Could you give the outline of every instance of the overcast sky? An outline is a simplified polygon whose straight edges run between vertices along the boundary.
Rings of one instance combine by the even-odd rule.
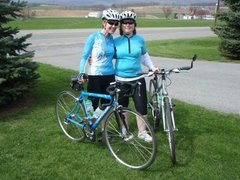
[[[147,0],[149,1],[143,0],[25,0],[31,3],[47,3],[54,4],[69,5],[88,6],[96,4],[108,5],[110,6],[113,4],[123,4],[127,3],[148,2],[155,2],[163,4],[182,4],[201,3],[215,3],[218,1],[216,0]]]

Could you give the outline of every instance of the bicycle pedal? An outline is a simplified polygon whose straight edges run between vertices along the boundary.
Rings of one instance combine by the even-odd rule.
[[[96,137],[94,133],[93,135],[91,135],[87,138],[91,141],[89,142],[95,142],[96,141]]]
[[[96,140],[96,138],[95,137],[91,137],[89,138],[90,142],[95,142]]]

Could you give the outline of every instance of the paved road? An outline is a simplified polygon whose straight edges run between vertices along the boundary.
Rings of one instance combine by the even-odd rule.
[[[25,34],[28,33],[32,33],[33,37],[29,40],[32,44],[30,49],[34,49],[36,53],[34,60],[39,62],[48,63],[58,66],[68,68],[74,69],[78,68],[79,60],[84,44],[89,33],[96,31],[100,29],[80,29],[74,30],[47,30],[25,31],[21,32]],[[150,28],[138,29],[138,33],[142,35],[146,40],[169,39],[187,38],[198,37],[212,36],[214,35],[210,28],[202,27],[204,28]],[[117,31],[115,34],[118,35]]]
[[[240,64],[219,63],[213,62],[200,61],[196,61],[192,70],[186,73],[175,74],[171,75],[172,81],[173,82],[171,88],[169,88],[169,92],[176,98],[189,103],[202,106],[210,109],[222,112],[228,113],[232,113],[240,115],[240,76]],[[179,67],[189,64],[189,60],[177,60],[165,58],[153,58],[153,61],[157,63],[158,61],[164,67]]]
[[[173,97],[189,103],[198,105],[221,112],[232,113],[240,115],[240,70],[240,64],[232,64],[211,62],[201,61],[197,61],[193,69],[188,73],[184,73],[172,75],[172,85],[169,91]],[[30,49],[34,49],[36,53],[34,59],[35,61],[45,63],[51,64],[55,66],[71,69],[78,70],[80,57],[84,43],[89,33],[96,31],[96,29],[80,29],[76,30],[47,30],[25,31],[21,31],[22,34],[33,33],[33,37],[30,39],[31,45]],[[152,28],[142,29],[138,28],[138,33],[142,35],[146,40],[190,38],[197,37],[215,36],[210,28]],[[190,60],[180,60],[158,57],[152,57],[155,64],[165,68],[177,67],[189,64]]]

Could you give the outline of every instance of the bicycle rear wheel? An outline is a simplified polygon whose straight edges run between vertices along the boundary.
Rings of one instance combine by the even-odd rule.
[[[86,117],[84,111],[83,104],[79,103],[77,97],[72,93],[67,91],[63,91],[58,95],[55,110],[57,119],[62,131],[66,136],[72,140],[77,141],[83,141],[86,137],[84,129],[80,128],[77,124],[78,123],[84,123],[82,117]]]
[[[169,145],[169,147],[171,158],[172,163],[175,164],[176,162],[176,156],[175,147],[174,134],[173,123],[171,114],[173,113],[172,110],[171,106],[170,105],[169,99],[165,97],[164,100],[164,107],[165,117],[165,121],[167,137]]]
[[[153,131],[151,127],[147,121],[138,113],[126,108],[121,107],[116,110],[111,112],[108,116],[105,123],[105,129],[104,133],[107,145],[112,155],[119,163],[128,167],[132,169],[145,169],[149,167],[154,161],[156,156],[156,139]],[[148,134],[152,137],[152,142],[147,142],[138,138],[138,131],[139,133],[138,127],[143,128],[141,127],[146,126],[146,130]]]
[[[158,126],[159,128],[160,120],[160,114],[161,114],[158,98],[158,96],[156,92],[157,90],[157,84],[155,79],[151,79],[149,85],[149,89],[150,99],[149,103],[151,107],[153,119],[154,120],[153,125],[154,130],[157,130]]]

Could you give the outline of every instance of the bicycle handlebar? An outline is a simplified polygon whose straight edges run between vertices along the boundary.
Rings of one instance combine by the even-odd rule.
[[[106,91],[111,95],[115,95],[117,91],[116,84],[116,82],[111,82],[109,86],[107,87]],[[118,93],[120,91],[119,89]]]
[[[140,92],[139,88],[141,83],[137,81],[133,83],[131,82],[123,82],[118,81],[114,82],[110,83],[110,84],[106,90],[109,94],[113,96],[117,93],[121,91],[123,91],[125,97],[126,96],[132,96],[135,92],[135,91],[137,88],[139,93]],[[124,85],[129,85],[130,88],[126,89],[124,89],[120,88]]]
[[[193,68],[193,62],[196,61],[197,57],[196,53],[192,58],[191,65],[192,66],[187,66],[179,68],[179,70],[189,70]]]
[[[177,73],[181,71],[182,70],[189,70],[193,68],[193,64],[195,60],[196,62],[197,57],[196,53],[192,58],[191,65],[189,66],[185,66],[178,68],[174,68],[167,71],[172,72],[173,72]]]
[[[146,77],[146,76],[148,77],[153,75],[154,74],[158,74],[162,75],[165,74],[169,74],[173,72],[176,73],[178,73],[183,70],[189,70],[193,68],[193,64],[195,60],[196,62],[197,57],[196,53],[192,58],[191,65],[189,66],[184,66],[182,67],[169,69],[169,70],[162,69],[161,68],[159,72],[151,72],[153,71],[146,72],[138,73],[138,75],[142,75]]]

